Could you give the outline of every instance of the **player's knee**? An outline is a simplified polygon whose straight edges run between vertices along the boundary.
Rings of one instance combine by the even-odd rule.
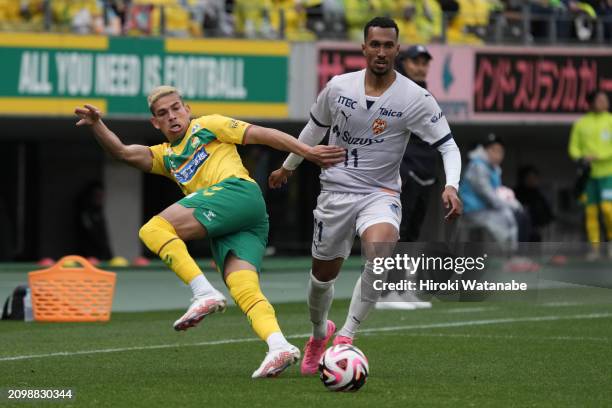
[[[139,233],[139,237],[142,242],[149,247],[148,242],[149,242],[151,237],[154,233],[155,229],[153,218],[152,218],[140,228]]]
[[[176,239],[176,233],[171,224],[160,216],[154,216],[139,229],[139,239],[152,251],[156,253],[159,251],[160,247],[170,239]]]

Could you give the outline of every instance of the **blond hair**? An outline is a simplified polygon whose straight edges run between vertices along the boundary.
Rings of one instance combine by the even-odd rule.
[[[182,96],[179,90],[172,86],[166,85],[162,85],[152,89],[147,98],[148,106],[153,114],[152,108],[153,104],[159,100],[162,97],[172,94],[177,94],[182,101]]]

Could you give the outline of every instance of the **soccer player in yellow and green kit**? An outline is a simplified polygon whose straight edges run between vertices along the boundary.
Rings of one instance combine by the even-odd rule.
[[[148,95],[148,103],[152,114],[151,123],[166,136],[167,142],[151,147],[140,145],[126,145],[102,122],[100,110],[90,105],[76,108],[75,113],[80,117],[77,126],[89,125],[100,145],[115,158],[146,172],[162,175],[174,180],[186,196],[149,220],[140,230],[140,238],[149,249],[156,254],[192,289],[194,297],[188,311],[174,323],[175,330],[185,330],[198,324],[206,315],[226,309],[226,298],[211,285],[188,252],[184,241],[209,237],[214,259],[234,300],[246,315],[256,334],[269,345],[269,350],[262,364],[253,374],[253,378],[276,376],[300,358],[300,350],[287,342],[280,329],[273,308],[260,290],[258,274],[267,242],[268,220],[265,204],[260,190],[243,165],[236,149],[235,144],[264,144],[280,150],[293,152],[321,166],[326,167],[344,160],[344,149],[321,145],[311,147],[278,130],[251,125],[242,121],[218,115],[204,116],[191,120],[189,105],[185,104],[178,90],[169,86],[159,86]]]
[[[600,228],[598,219],[600,209],[604,220],[608,243],[608,256],[612,259],[612,122],[612,115],[609,111],[609,100],[607,95],[603,90],[589,94],[588,101],[591,108],[589,112],[573,124],[570,138],[569,151],[571,158],[575,160],[582,159],[591,164],[591,173],[585,189],[586,197],[586,205],[585,210],[587,235],[592,247],[592,251],[587,257],[592,260],[599,258]]]

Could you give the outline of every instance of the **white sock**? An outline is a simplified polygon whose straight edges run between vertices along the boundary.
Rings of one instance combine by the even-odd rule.
[[[327,323],[327,316],[333,300],[334,292],[334,285],[335,279],[327,282],[323,282],[316,279],[311,270],[308,288],[308,303],[310,314],[310,318],[313,325],[313,337],[316,339],[322,339],[326,337]]]
[[[367,261],[361,276],[356,283],[354,289],[346,321],[344,325],[337,335],[354,338],[357,331],[360,325],[367,317],[371,309],[380,297],[381,292],[374,289],[373,285],[374,281],[379,279],[385,281],[385,274],[376,275],[372,273],[373,264],[371,261]]]
[[[210,284],[210,283],[203,274],[201,274],[192,279],[189,285],[193,293],[194,297],[198,297],[211,294],[217,290]]]
[[[270,351],[276,349],[283,348],[289,345],[290,345],[284,336],[281,332],[276,332],[269,335],[269,337],[265,340],[268,345]]]

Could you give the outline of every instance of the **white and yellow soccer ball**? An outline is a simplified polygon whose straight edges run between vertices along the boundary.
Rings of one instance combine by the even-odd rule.
[[[333,391],[357,391],[365,384],[369,373],[369,366],[368,361],[364,353],[353,345],[341,344],[328,348],[322,357],[319,363],[319,367],[320,379],[328,390]]]

